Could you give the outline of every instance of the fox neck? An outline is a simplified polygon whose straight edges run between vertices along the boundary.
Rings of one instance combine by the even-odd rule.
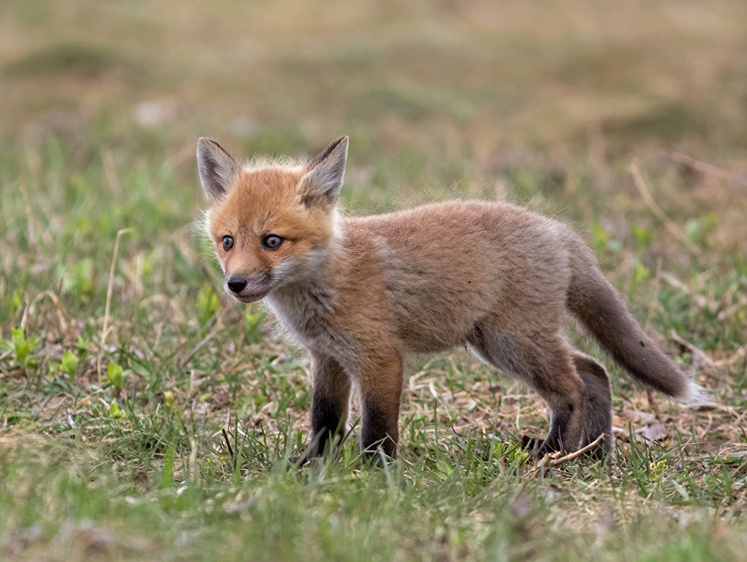
[[[278,288],[264,298],[267,303],[286,328],[302,343],[315,336],[326,327],[328,317],[334,309],[344,277],[345,251],[344,239],[342,233],[337,233],[325,249],[313,250],[314,254],[309,257],[309,262],[302,278]]]

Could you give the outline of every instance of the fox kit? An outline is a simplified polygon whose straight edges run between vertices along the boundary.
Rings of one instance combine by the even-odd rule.
[[[205,224],[224,272],[224,290],[238,301],[248,303],[263,299],[293,337],[310,350],[312,362],[312,408],[313,454],[322,454],[345,427],[351,390],[358,393],[362,411],[362,444],[366,454],[395,457],[404,360],[407,353],[430,353],[465,345],[486,364],[526,382],[545,400],[551,412],[551,427],[538,452],[579,449],[603,434],[611,437],[611,397],[607,372],[595,360],[570,346],[559,333],[566,311],[570,311],[613,358],[637,380],[669,396],[685,400],[696,398],[699,390],[646,335],[597,266],[593,252],[569,227],[508,203],[473,201],[446,202],[379,216],[344,218],[336,210],[346,164],[349,138],[342,136],[314,159],[276,162],[260,159],[246,165],[239,164],[218,143],[203,137],[198,142],[197,157],[201,182],[209,204]],[[607,438],[600,455],[610,450],[613,442]]]

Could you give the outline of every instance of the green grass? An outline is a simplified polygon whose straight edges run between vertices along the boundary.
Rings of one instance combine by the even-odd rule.
[[[0,419],[0,558],[27,560],[109,559],[572,560],[740,560],[747,545],[747,259],[747,197],[743,187],[747,147],[743,55],[747,48],[744,6],[722,1],[707,5],[550,3],[541,6],[402,2],[396,6],[338,2],[202,3],[165,0],[111,5],[85,0],[64,3],[16,1],[0,6]],[[235,153],[295,154],[316,151],[343,132],[352,136],[344,199],[346,212],[363,215],[445,198],[502,198],[528,205],[576,226],[648,331],[711,393],[713,404],[696,410],[645,394],[571,326],[568,339],[603,360],[613,379],[617,455],[601,463],[579,458],[542,471],[520,448],[522,434],[540,436],[548,427],[547,411],[536,395],[459,351],[411,359],[402,405],[400,459],[380,470],[363,465],[356,449],[356,421],[339,459],[290,471],[287,459],[308,444],[310,392],[305,354],[277,336],[261,307],[240,308],[227,301],[214,281],[215,269],[193,227],[203,203],[193,156],[197,136],[217,136]],[[635,159],[657,203],[688,239],[679,243],[643,201],[628,172]],[[671,159],[679,151],[734,174],[703,173]],[[142,120],[142,103],[151,103],[157,119]]]

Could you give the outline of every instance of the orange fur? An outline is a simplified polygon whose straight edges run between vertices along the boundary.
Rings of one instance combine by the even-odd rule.
[[[215,142],[202,138],[197,148],[201,179],[210,204],[205,223],[225,273],[227,292],[244,303],[263,298],[292,335],[311,351],[313,368],[312,425],[317,452],[323,452],[346,423],[350,391],[358,391],[363,412],[362,438],[365,451],[395,456],[404,358],[408,353],[440,351],[464,344],[486,363],[526,382],[545,399],[552,413],[551,429],[541,448],[573,450],[611,430],[610,391],[605,370],[592,359],[571,348],[559,334],[567,310],[576,315],[614,359],[638,379],[674,397],[684,397],[695,388],[664,353],[645,335],[599,270],[590,249],[566,226],[511,204],[472,201],[435,204],[381,216],[339,219],[335,207],[344,174],[348,141],[344,136],[313,160],[276,164],[269,162],[242,167]],[[225,236],[231,237],[232,248],[221,247]]]

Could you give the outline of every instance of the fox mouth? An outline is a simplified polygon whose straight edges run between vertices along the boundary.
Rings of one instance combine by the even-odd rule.
[[[251,303],[260,300],[269,293],[270,289],[244,294],[237,294],[230,292],[229,293],[234,299],[240,302],[245,303]]]
[[[268,294],[277,284],[273,282],[272,275],[265,274],[248,279],[241,276],[235,276],[227,277],[224,282],[224,288],[225,292],[236,300],[243,303],[250,303],[258,301]]]

